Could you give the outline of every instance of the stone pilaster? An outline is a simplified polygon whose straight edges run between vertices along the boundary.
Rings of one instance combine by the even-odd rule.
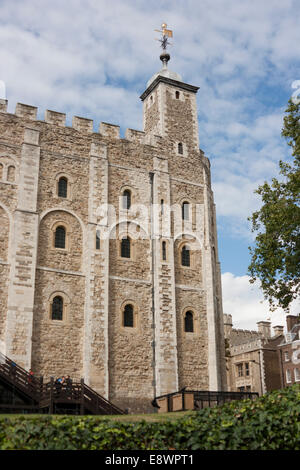
[[[205,234],[203,250],[203,274],[204,286],[206,293],[208,336],[208,360],[209,382],[209,390],[214,391],[222,390],[222,374],[220,368],[220,352],[224,345],[221,345],[220,331],[222,327],[220,323],[223,318],[221,299],[219,297],[220,293],[217,288],[217,277],[219,277],[219,271],[217,267],[216,249],[214,245],[216,241],[214,235],[212,225],[213,203],[213,198],[208,179],[208,175],[204,169],[204,214]],[[225,353],[224,358],[225,361]]]
[[[84,251],[84,267],[86,274],[85,332],[84,337],[84,374],[86,382],[93,388],[107,398],[109,394],[108,373],[108,315],[109,275],[109,240],[107,236],[108,232],[108,222],[101,208],[108,202],[108,166],[106,146],[102,144],[92,144],[90,154],[89,195],[89,208],[88,241]],[[100,249],[96,251],[96,230],[100,236]]]
[[[31,367],[32,333],[35,279],[38,237],[37,191],[38,187],[40,152],[39,141],[39,131],[28,127],[24,130],[24,140],[22,145],[17,209],[14,214],[14,235],[12,243],[11,270],[8,297],[8,308],[5,339],[7,356],[13,359],[27,370]]]
[[[156,396],[162,395],[168,393],[178,390],[177,336],[176,329],[175,281],[174,264],[174,251],[173,242],[170,229],[162,233],[160,224],[156,223],[153,233],[154,238],[153,242],[154,270],[154,294],[155,316],[155,368]],[[166,207],[170,206],[170,177],[168,171],[168,161],[157,158],[154,158],[153,200],[155,211],[154,219],[158,222],[165,216],[160,215],[161,203],[162,198]],[[166,241],[166,261],[162,257],[162,241]]]

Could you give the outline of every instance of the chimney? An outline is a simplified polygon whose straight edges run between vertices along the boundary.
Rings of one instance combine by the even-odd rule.
[[[229,338],[231,335],[233,325],[232,320],[232,316],[233,315],[224,313],[223,315],[224,323],[224,336],[225,338]]]
[[[293,326],[299,323],[300,323],[299,316],[293,315],[287,315],[286,319],[287,325],[287,331],[290,332],[292,330]]]
[[[258,327],[258,331],[263,337],[264,338],[269,339],[271,336],[271,322],[267,321],[259,321],[261,322],[257,322]]]
[[[277,337],[281,335],[283,335],[284,330],[284,326],[276,325],[278,326],[274,326],[273,328],[274,332],[274,336]]]

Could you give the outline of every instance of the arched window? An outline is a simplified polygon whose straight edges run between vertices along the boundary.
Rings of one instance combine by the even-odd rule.
[[[189,267],[190,265],[190,248],[186,245],[184,245],[181,252],[181,262],[182,266],[186,266]]]
[[[184,318],[184,331],[187,332],[194,332],[194,327],[193,312],[189,311],[187,311]]]
[[[185,220],[189,220],[189,208],[190,204],[187,202],[183,202],[182,207],[182,219]]]
[[[166,247],[166,241],[163,241],[162,244],[162,258],[165,262],[167,258]]]
[[[129,190],[125,190],[123,193],[123,198],[122,205],[123,209],[125,209],[129,210],[131,206],[131,192]]]
[[[0,164],[0,179],[4,178],[3,177],[3,166],[4,165]]]
[[[52,304],[51,315],[52,320],[63,320],[63,298],[59,296],[56,296],[53,300]]]
[[[182,143],[178,143],[178,154],[181,154],[182,156],[183,152],[183,144]]]
[[[176,91],[175,95],[177,100],[178,98],[179,100],[180,94],[180,92],[178,91]]]
[[[55,248],[61,248],[65,249],[66,241],[66,231],[64,227],[63,226],[59,226],[56,228],[55,235],[55,245],[54,243]]]
[[[15,180],[15,168],[14,166],[10,166],[8,167],[7,176],[7,181],[12,182],[16,181]]]
[[[126,327],[134,327],[134,310],[132,305],[128,304],[127,304],[124,309],[123,316],[123,326]]]
[[[121,257],[126,258],[130,258],[130,247],[131,249],[130,242],[130,238],[126,237],[123,237],[121,243]]]
[[[58,182],[58,196],[63,198],[67,198],[67,194],[68,184],[67,178],[63,177],[61,177]]]

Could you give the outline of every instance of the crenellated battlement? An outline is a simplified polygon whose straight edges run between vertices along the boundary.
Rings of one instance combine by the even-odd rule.
[[[46,110],[45,115],[45,122],[63,127],[67,126],[66,125],[66,115],[65,113],[55,112],[57,111]]]
[[[155,135],[148,135],[142,131],[131,129],[126,129],[125,134],[125,139],[131,142],[135,142],[143,145],[157,146],[163,138]],[[20,118],[24,118],[32,121],[37,120],[38,107],[37,107],[21,103],[17,103],[15,110],[15,115]],[[120,132],[120,127],[121,126],[105,122],[100,122],[99,129],[98,131],[101,136],[112,139],[121,139]],[[72,128],[83,133],[93,133],[94,121],[90,119],[78,116],[74,116],[72,120]],[[56,111],[47,109],[45,112],[44,122],[48,124],[55,125],[61,127],[66,127],[66,114]],[[0,98],[0,112],[7,113],[8,101]]]
[[[101,122],[99,127],[99,131],[100,135],[111,138],[116,139],[120,139],[120,126],[104,122]]]
[[[163,140],[162,136],[138,130],[127,128],[125,131],[125,140],[142,145],[148,145],[153,147],[157,147],[161,145]],[[37,120],[38,108],[33,106],[22,103],[16,103],[15,116],[28,120],[33,121]],[[71,129],[72,128],[82,133],[90,134],[94,132],[94,121],[85,117],[73,116]],[[44,121],[40,121],[51,125],[71,128],[66,125],[66,113],[56,111],[47,109],[44,116]],[[105,138],[120,140],[120,126],[118,125],[105,122],[100,122],[98,133]],[[0,98],[0,113],[7,113],[8,101]],[[209,165],[209,160],[204,156],[204,152],[200,149],[199,150],[200,154],[205,164]]]
[[[32,120],[36,120],[37,118],[37,112],[38,108],[36,107],[20,103],[17,103],[15,111],[16,116],[26,118]]]
[[[93,120],[88,119],[86,118],[75,116],[74,115],[72,122],[72,127],[77,130],[81,132],[92,133],[93,131]]]
[[[0,99],[0,112],[7,112],[7,109],[8,101],[4,99]]]

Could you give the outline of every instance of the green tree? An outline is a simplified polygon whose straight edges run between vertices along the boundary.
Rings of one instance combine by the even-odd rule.
[[[252,232],[256,232],[255,245],[249,248],[251,256],[251,263],[248,269],[250,274],[252,283],[259,279],[265,297],[269,302],[271,310],[280,307],[288,311],[291,301],[299,297],[300,287],[300,119],[300,103],[296,103],[290,100],[287,107],[282,132],[282,136],[286,138],[288,144],[292,149],[292,163],[279,162],[281,181],[273,177],[271,185],[266,182],[254,191],[261,196],[263,206],[248,219],[252,222]]]

